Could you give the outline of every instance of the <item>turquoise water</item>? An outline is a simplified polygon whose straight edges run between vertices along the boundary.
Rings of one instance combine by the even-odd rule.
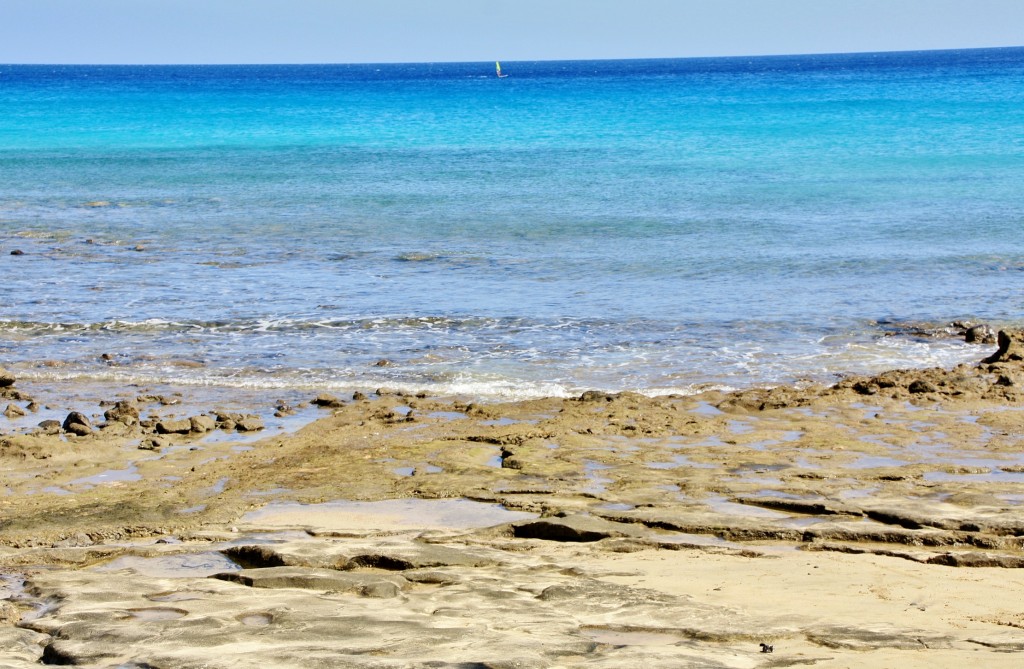
[[[491,397],[566,394],[588,388],[688,392],[706,383],[734,387],[978,359],[978,350],[949,338],[919,336],[956,319],[1021,325],[1024,296],[1024,48],[948,52],[716,59],[502,63],[509,78],[495,79],[492,63],[324,66],[65,67],[0,65],[0,250],[6,298],[0,304],[0,363],[26,379],[196,384],[232,388],[405,388]]]

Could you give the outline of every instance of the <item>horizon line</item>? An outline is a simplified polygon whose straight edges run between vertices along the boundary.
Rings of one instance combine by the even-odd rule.
[[[1024,44],[1016,45],[977,47],[962,47],[828,52],[802,52],[721,55],[603,58],[504,59],[500,57],[481,60],[384,61],[365,61],[249,62],[61,62],[14,62],[0,63],[0,66],[69,66],[92,67],[165,67],[197,66],[201,67],[274,66],[307,66],[392,65],[478,64],[498,61],[510,63],[539,63],[674,60],[714,60],[756,58],[814,57],[923,53],[940,52],[983,51],[1023,49]]]

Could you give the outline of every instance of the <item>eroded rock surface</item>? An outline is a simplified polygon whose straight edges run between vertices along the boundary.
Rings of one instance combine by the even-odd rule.
[[[1024,363],[1014,357],[1018,335],[1004,334],[999,353],[984,364],[947,370],[902,370],[815,387],[658,397],[592,392],[573,398],[486,405],[379,391],[344,402],[323,396],[312,401],[332,411],[292,435],[265,430],[252,436],[222,430],[259,430],[249,414],[219,412],[216,422],[156,415],[176,399],[140,397],[131,406],[149,403],[137,418],[129,405],[108,404],[107,424],[81,438],[57,430],[0,436],[0,457],[6,476],[0,496],[0,571],[21,574],[0,595],[0,642],[13,649],[0,667],[57,663],[99,666],[222,667],[466,667],[709,667],[958,665],[1013,666],[1011,651],[1024,647],[1019,601],[1024,595],[1024,385]],[[521,512],[516,520],[474,524],[437,511],[375,511],[373,500],[448,501]],[[327,515],[318,503],[357,499],[365,506]],[[264,514],[287,501],[288,515]],[[153,436],[178,420],[182,429]]]

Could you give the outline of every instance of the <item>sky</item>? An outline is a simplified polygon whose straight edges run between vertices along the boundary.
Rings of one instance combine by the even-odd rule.
[[[0,5],[0,63],[178,64],[207,63],[356,63],[639,58],[822,53],[1017,46],[1024,45],[1024,0],[115,0],[1,0]]]

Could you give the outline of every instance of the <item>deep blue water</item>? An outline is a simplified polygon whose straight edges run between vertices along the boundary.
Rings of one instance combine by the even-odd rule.
[[[936,327],[957,319],[1021,325],[1024,314],[1024,48],[965,51],[714,59],[502,63],[508,78],[496,79],[493,63],[275,66],[0,66],[0,251],[5,295],[0,305],[0,364],[31,380],[94,379],[249,387],[367,388],[382,385],[488,396],[562,394],[586,388],[687,391],[704,382],[738,386],[976,359],[979,351],[948,339],[914,337],[904,325]]]

